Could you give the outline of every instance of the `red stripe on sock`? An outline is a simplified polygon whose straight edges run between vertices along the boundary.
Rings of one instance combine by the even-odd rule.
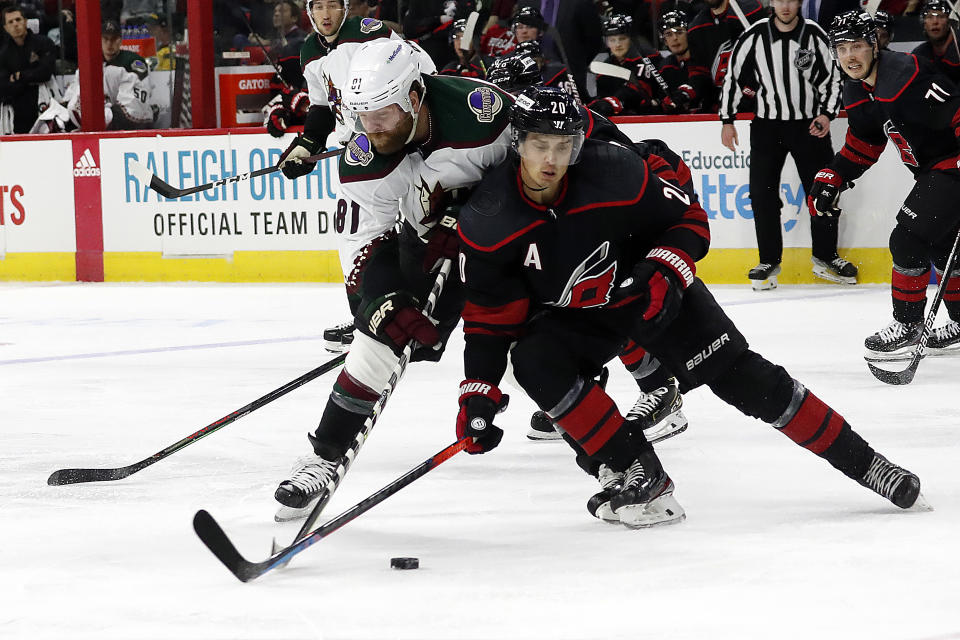
[[[841,415],[837,413],[812,393],[807,391],[806,396],[796,414],[781,431],[796,443],[817,454],[821,454],[834,442],[841,431],[845,421]]]
[[[613,401],[599,385],[593,384],[591,388],[570,411],[556,420],[562,429],[579,443],[587,454],[591,455],[604,445],[623,423],[624,419],[617,409]]]
[[[621,353],[619,357],[621,361],[625,366],[629,367],[638,363],[641,362],[646,353],[646,351],[639,345],[631,340],[626,347]]]
[[[891,281],[891,294],[893,299],[905,302],[923,302],[926,297],[926,291],[930,274],[928,269],[922,274],[914,276],[910,275],[905,275],[893,267]]]

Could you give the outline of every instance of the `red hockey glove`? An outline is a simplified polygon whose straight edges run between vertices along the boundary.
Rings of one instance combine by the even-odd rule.
[[[808,207],[811,216],[825,216],[830,217],[840,215],[840,210],[836,205],[843,186],[843,178],[830,168],[824,168],[816,174],[813,184],[807,198]]]
[[[428,273],[435,271],[440,265],[444,259],[453,259],[457,256],[459,247],[456,215],[459,211],[459,207],[448,207],[438,222],[427,236],[427,243],[425,257],[423,263],[423,270]]]
[[[391,348],[398,356],[412,339],[421,345],[431,347],[441,342],[438,330],[428,317],[420,310],[417,301],[406,292],[398,291],[380,297],[362,307],[358,315],[358,320],[368,333]]]
[[[679,250],[665,247],[656,247],[647,254],[646,259],[636,264],[631,274],[620,284],[615,295],[616,300],[612,306],[620,306],[636,301],[642,310],[640,325],[648,339],[652,339],[659,335],[679,314],[684,290],[693,283],[695,274],[695,264],[691,258]]]
[[[661,104],[663,105],[665,111],[669,113],[685,113],[689,111],[690,105],[696,100],[696,93],[692,86],[684,84],[678,87],[671,95],[664,98]]]
[[[290,115],[288,110],[281,104],[277,104],[271,108],[267,115],[265,125],[269,134],[274,137],[278,138],[284,136],[286,132]]]
[[[475,440],[464,449],[470,454],[481,454],[493,449],[501,442],[504,432],[493,424],[494,417],[508,401],[508,396],[502,394],[495,385],[481,380],[467,379],[460,383],[459,410],[456,426],[458,440],[469,437]]]

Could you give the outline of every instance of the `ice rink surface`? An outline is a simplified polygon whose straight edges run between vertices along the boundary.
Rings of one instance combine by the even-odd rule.
[[[513,388],[511,408],[498,421],[508,433],[498,449],[484,456],[459,455],[276,570],[248,584],[239,583],[198,540],[190,523],[197,508],[209,509],[248,560],[264,560],[274,535],[286,543],[299,524],[274,525],[272,492],[298,457],[309,452],[305,434],[315,427],[336,374],[328,374],[123,481],[49,488],[45,479],[59,467],[119,467],[141,460],[329,359],[319,338],[322,328],[347,318],[341,286],[267,285],[0,284],[0,639],[153,639],[381,639],[780,638],[938,640],[960,637],[960,407],[960,360],[927,358],[909,387],[887,387],[869,375],[862,357],[862,338],[886,325],[890,316],[888,287],[785,287],[758,295],[745,287],[715,287],[714,292],[756,350],[778,363],[841,413],[879,451],[918,474],[933,512],[902,512],[760,422],[743,416],[700,388],[684,397],[689,431],[657,446],[688,519],[679,525],[636,531],[595,521],[584,508],[596,484],[576,467],[568,446],[525,439],[532,403]],[[326,514],[339,513],[453,442],[463,338],[457,333],[440,365],[413,364]],[[615,363],[608,388],[624,412],[637,396],[632,379]],[[393,556],[419,556],[417,571],[390,570]]]

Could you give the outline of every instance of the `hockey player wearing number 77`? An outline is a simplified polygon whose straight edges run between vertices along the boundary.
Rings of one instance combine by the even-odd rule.
[[[644,527],[680,521],[685,514],[673,495],[674,485],[638,424],[625,420],[607,393],[593,379],[629,338],[644,347],[678,377],[682,392],[703,385],[743,413],[761,419],[863,485],[902,508],[914,506],[920,495],[920,479],[874,451],[844,418],[785,371],[748,348],[747,341],[696,275],[696,261],[706,254],[709,243],[708,219],[699,204],[673,184],[652,174],[640,154],[625,146],[584,138],[584,116],[566,93],[536,86],[519,94],[511,111],[513,156],[484,177],[460,213],[460,270],[466,295],[464,371],[456,426],[458,437],[476,438],[465,450],[476,455],[497,447],[503,432],[492,423],[503,398],[498,388],[509,356],[519,385],[589,457],[602,461],[620,480],[609,492],[609,509],[628,527]]]
[[[859,177],[877,161],[888,140],[893,142],[904,165],[915,175],[916,183],[899,210],[889,242],[893,262],[892,277],[893,323],[865,339],[867,360],[889,360],[911,356],[921,336],[931,261],[936,268],[938,278],[948,277],[943,300],[951,321],[934,330],[927,343],[929,354],[960,353],[960,269],[942,274],[960,223],[960,91],[927,62],[913,55],[877,49],[875,21],[865,12],[851,11],[835,18],[829,33],[830,45],[843,72],[848,76],[843,89],[843,101],[849,117],[845,145],[816,177],[808,199],[811,216],[834,216],[840,213],[836,202],[845,185]]]

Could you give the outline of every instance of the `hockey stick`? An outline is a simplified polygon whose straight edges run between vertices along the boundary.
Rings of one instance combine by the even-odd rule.
[[[547,33],[553,38],[566,69],[566,74],[574,97],[578,103],[583,104],[576,82],[572,75],[568,58],[561,38],[555,26],[553,25],[548,25]]]
[[[738,3],[738,0],[729,0],[729,5],[737,16],[743,27],[745,31],[751,27],[751,23],[747,19],[744,13]]]
[[[288,563],[294,556],[364,513],[410,484],[465,448],[470,442],[471,438],[465,438],[450,445],[430,458],[421,463],[400,477],[289,546],[278,551],[262,562],[251,562],[243,558],[214,518],[206,510],[200,510],[194,515],[193,524],[196,533],[207,547],[241,582],[248,582],[273,569]]]
[[[589,64],[589,69],[593,74],[610,76],[620,78],[628,82],[636,78],[636,75],[628,69],[614,64],[594,60]],[[664,79],[650,59],[645,56],[641,56],[641,60],[648,73],[654,80],[665,97],[670,97],[671,93],[669,87]]]
[[[259,34],[255,32],[249,20],[249,17],[246,11],[240,11],[241,16],[251,35],[256,36],[259,45],[266,59],[275,70],[283,85],[289,89],[292,89],[291,85],[284,79],[281,67],[271,57],[263,42],[262,38]]]
[[[387,387],[381,394],[364,423],[363,428],[342,458],[330,485],[326,487],[318,502],[313,508],[294,539],[294,543],[310,531],[348,471],[376,423],[379,416],[403,375],[412,354],[419,344],[412,340],[405,347],[388,381]],[[452,263],[451,259],[445,259],[443,262],[422,310],[425,315],[430,317],[441,294],[451,269]],[[274,539],[272,548],[275,553],[279,547]]]
[[[346,357],[345,353],[312,370],[212,423],[149,457],[128,466],[116,468],[86,468],[62,469],[54,472],[48,479],[47,484],[53,486],[90,482],[121,480],[173,454],[200,439],[218,430],[327,372],[339,367]]]
[[[960,232],[958,232],[945,266],[943,273],[930,309],[927,314],[919,342],[909,365],[903,371],[889,371],[881,369],[868,362],[869,371],[880,381],[892,385],[905,385],[911,383],[916,373],[920,361],[924,356],[928,340],[932,332],[932,327],[945,292],[950,277],[957,265],[958,251],[960,244]]]
[[[229,177],[213,182],[189,188],[179,189],[163,181],[146,167],[135,160],[129,160],[128,167],[136,178],[142,183],[148,184],[152,190],[169,199],[174,199],[195,193],[219,187],[225,185],[245,181],[281,170],[281,165],[267,167],[251,172]],[[309,163],[340,155],[344,151],[344,147],[303,158],[302,162]]]

